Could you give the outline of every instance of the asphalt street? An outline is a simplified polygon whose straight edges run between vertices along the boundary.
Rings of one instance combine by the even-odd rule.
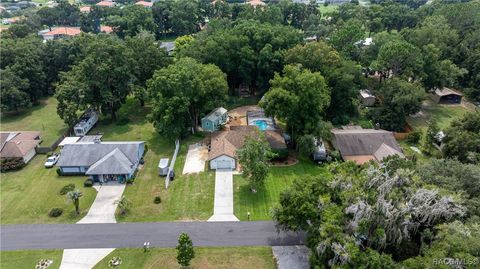
[[[184,232],[188,233],[195,246],[278,246],[301,245],[306,241],[303,233],[283,232],[278,232],[273,222],[269,221],[252,221],[250,222],[169,222],[147,223],[116,223],[94,224],[52,224],[4,225],[0,226],[0,250],[41,249],[103,248],[131,248],[142,247],[144,242],[150,242],[150,247],[176,247],[180,233]]]

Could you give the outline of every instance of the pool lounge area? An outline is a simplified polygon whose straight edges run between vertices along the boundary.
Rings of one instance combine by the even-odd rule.
[[[258,127],[260,131],[275,130],[276,130],[274,119],[266,116],[263,110],[257,110],[253,111],[247,111],[246,115],[247,117],[247,121],[248,125],[254,125]]]

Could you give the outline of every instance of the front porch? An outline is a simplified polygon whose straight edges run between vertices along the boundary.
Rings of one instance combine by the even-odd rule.
[[[112,174],[106,174],[104,175],[91,175],[90,177],[94,182],[99,183],[105,183],[112,182],[125,183],[128,178],[128,175],[122,174],[118,175]]]

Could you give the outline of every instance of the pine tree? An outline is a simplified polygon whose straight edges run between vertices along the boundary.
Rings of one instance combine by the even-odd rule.
[[[177,260],[179,264],[183,267],[187,267],[190,265],[190,261],[195,257],[195,254],[192,242],[187,233],[181,233],[179,237],[178,244],[176,248],[177,250]]]

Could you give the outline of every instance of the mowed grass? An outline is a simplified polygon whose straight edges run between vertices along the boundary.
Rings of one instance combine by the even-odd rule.
[[[326,166],[320,166],[311,161],[303,158],[298,164],[292,166],[280,167],[272,167],[266,180],[264,188],[257,190],[256,194],[251,191],[248,185],[247,179],[240,175],[234,176],[234,214],[241,220],[248,220],[247,211],[251,213],[251,220],[271,220],[271,216],[270,212],[272,207],[278,205],[281,192],[287,189],[295,179],[301,179],[310,176],[330,176]]]
[[[464,114],[472,110],[463,105],[436,104],[432,100],[428,99],[424,103],[421,110],[424,116],[414,117],[408,117],[407,122],[415,129],[425,129],[428,125],[428,121],[435,121],[440,129],[443,130],[447,128],[451,123],[455,119],[461,118]]]
[[[339,6],[337,5],[330,4],[326,6],[322,4],[320,4],[318,9],[319,9],[323,17],[327,17],[325,16],[337,10]]]
[[[56,108],[58,101],[53,97],[41,100],[40,104],[22,112],[18,115],[6,114],[2,114],[0,127],[1,131],[37,131],[41,132],[41,136],[43,141],[41,145],[44,146],[50,146],[59,136],[63,135],[67,128],[66,124],[63,121],[57,114]]]
[[[83,183],[86,178],[85,176],[59,177],[54,169],[47,169],[43,167],[44,163],[46,159],[46,155],[37,155],[22,170],[1,174],[0,187],[1,192],[0,199],[1,204],[0,206],[1,224],[18,224],[51,223],[74,223],[81,219],[88,211],[96,196],[96,190],[92,188],[84,188]],[[74,211],[74,205],[69,201],[65,195],[59,195],[61,188],[70,183],[74,183],[79,190],[84,194],[80,201],[80,205],[81,215],[76,215]],[[61,216],[54,218],[48,216],[49,211],[55,207],[62,208],[64,212]]]
[[[0,268],[5,269],[21,269],[25,268],[27,269],[31,268],[35,268],[36,264],[43,259],[48,259],[54,261],[47,269],[58,269],[60,265],[63,251],[61,250],[23,250],[21,251],[4,251],[0,252]]]
[[[253,268],[260,269],[273,269],[275,266],[271,247],[195,247],[195,258],[192,260],[190,268],[240,269]],[[112,268],[107,264],[114,256],[122,258],[122,263],[118,268],[131,269],[136,269],[140,268],[147,269],[168,269],[181,268],[176,259],[177,254],[175,248],[152,248],[150,251],[145,253],[142,249],[117,249],[97,264],[94,268],[97,269]]]
[[[176,178],[167,190],[165,187],[165,177],[158,176],[158,163],[161,158],[172,158],[174,150],[174,138],[161,137],[147,119],[151,106],[140,107],[137,101],[133,99],[128,99],[126,104],[122,107],[118,114],[118,119],[128,118],[128,123],[119,125],[115,122],[107,124],[105,120],[101,121],[91,133],[103,132],[103,141],[145,141],[149,151],[144,157],[145,163],[138,171],[134,184],[128,185],[123,195],[131,201],[131,207],[128,214],[124,216],[117,216],[117,220],[123,222],[191,220],[207,220],[213,213],[214,185],[214,173],[201,173],[197,175],[181,176],[189,144],[197,141],[202,138],[194,136],[181,142],[181,146],[174,169],[176,174]],[[160,196],[162,202],[158,204],[153,203],[155,196]]]

